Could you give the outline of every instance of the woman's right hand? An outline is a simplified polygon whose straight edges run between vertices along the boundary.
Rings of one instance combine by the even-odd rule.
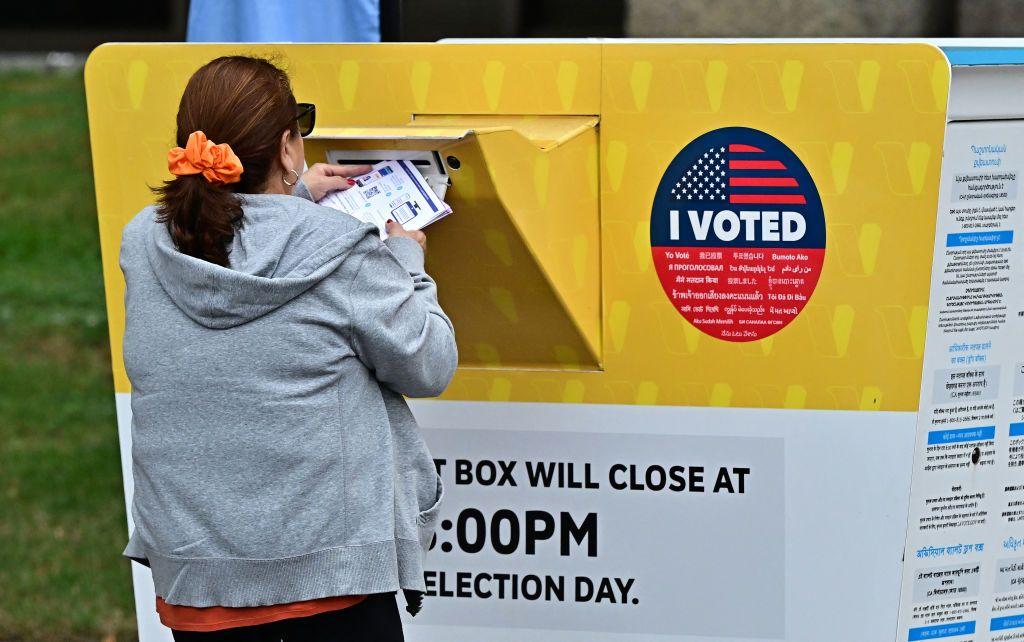
[[[330,192],[350,189],[355,183],[353,178],[373,171],[371,165],[336,165],[325,163],[317,163],[312,166],[302,175],[301,179],[309,191],[314,202],[318,202]]]
[[[424,252],[426,251],[426,236],[422,231],[416,230],[405,230],[402,225],[392,220],[388,220],[385,229],[386,234],[390,237],[404,237],[409,238],[415,241],[420,245]]]

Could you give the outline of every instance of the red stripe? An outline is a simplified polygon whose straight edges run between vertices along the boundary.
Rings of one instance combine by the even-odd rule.
[[[742,144],[730,144],[728,148],[730,152],[754,152],[763,153],[764,150],[756,147]]]
[[[774,170],[786,169],[785,165],[776,160],[729,160],[729,169],[751,169]]]
[[[768,204],[770,203],[781,204],[807,204],[804,196],[797,194],[731,194],[729,200],[732,203]]]
[[[798,187],[797,181],[790,177],[779,177],[775,178],[763,177],[730,177],[729,186],[745,187],[760,186],[785,187]]]

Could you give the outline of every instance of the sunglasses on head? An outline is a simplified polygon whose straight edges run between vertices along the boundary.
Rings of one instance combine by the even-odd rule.
[[[310,103],[297,103],[295,120],[300,136],[305,137],[309,135],[313,130],[315,123],[316,108],[314,104]]]

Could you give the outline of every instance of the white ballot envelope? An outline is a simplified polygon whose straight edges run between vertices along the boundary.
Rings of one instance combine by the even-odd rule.
[[[354,178],[355,185],[346,190],[331,192],[320,200],[319,204],[345,212],[363,221],[375,224],[380,231],[381,239],[386,238],[385,225],[389,218],[399,223],[407,230],[419,230],[451,213],[451,208],[438,197],[413,163],[407,160],[391,160],[374,164],[371,172]]]

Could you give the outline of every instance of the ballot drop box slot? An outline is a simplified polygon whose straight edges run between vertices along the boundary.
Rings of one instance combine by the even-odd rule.
[[[390,153],[409,157],[459,215],[429,229],[428,273],[451,286],[439,290],[440,303],[460,330],[456,335],[462,367],[491,367],[509,363],[525,368],[599,369],[600,362],[600,258],[595,249],[599,244],[597,153],[597,117],[582,115],[417,115],[399,127],[323,127],[306,140],[308,159],[348,163],[386,158]]]
[[[1021,235],[1016,173],[1022,165],[1020,53],[1008,43],[945,50],[924,41],[589,41],[446,42],[430,44],[258,45],[117,44],[99,47],[87,61],[85,74],[126,500],[132,495],[130,386],[121,358],[124,283],[116,262],[122,228],[153,197],[146,187],[164,180],[178,102],[189,75],[213,57],[237,53],[271,56],[289,70],[297,100],[317,104],[319,125],[305,143],[308,164],[410,159],[454,211],[428,228],[427,269],[456,328],[460,367],[440,399],[409,401],[447,489],[437,535],[427,556],[425,609],[406,626],[414,641],[687,642],[1010,640],[1024,630],[1024,600],[1015,461],[1024,430]],[[150,572],[132,564],[140,637],[146,642],[171,639],[156,618]]]

